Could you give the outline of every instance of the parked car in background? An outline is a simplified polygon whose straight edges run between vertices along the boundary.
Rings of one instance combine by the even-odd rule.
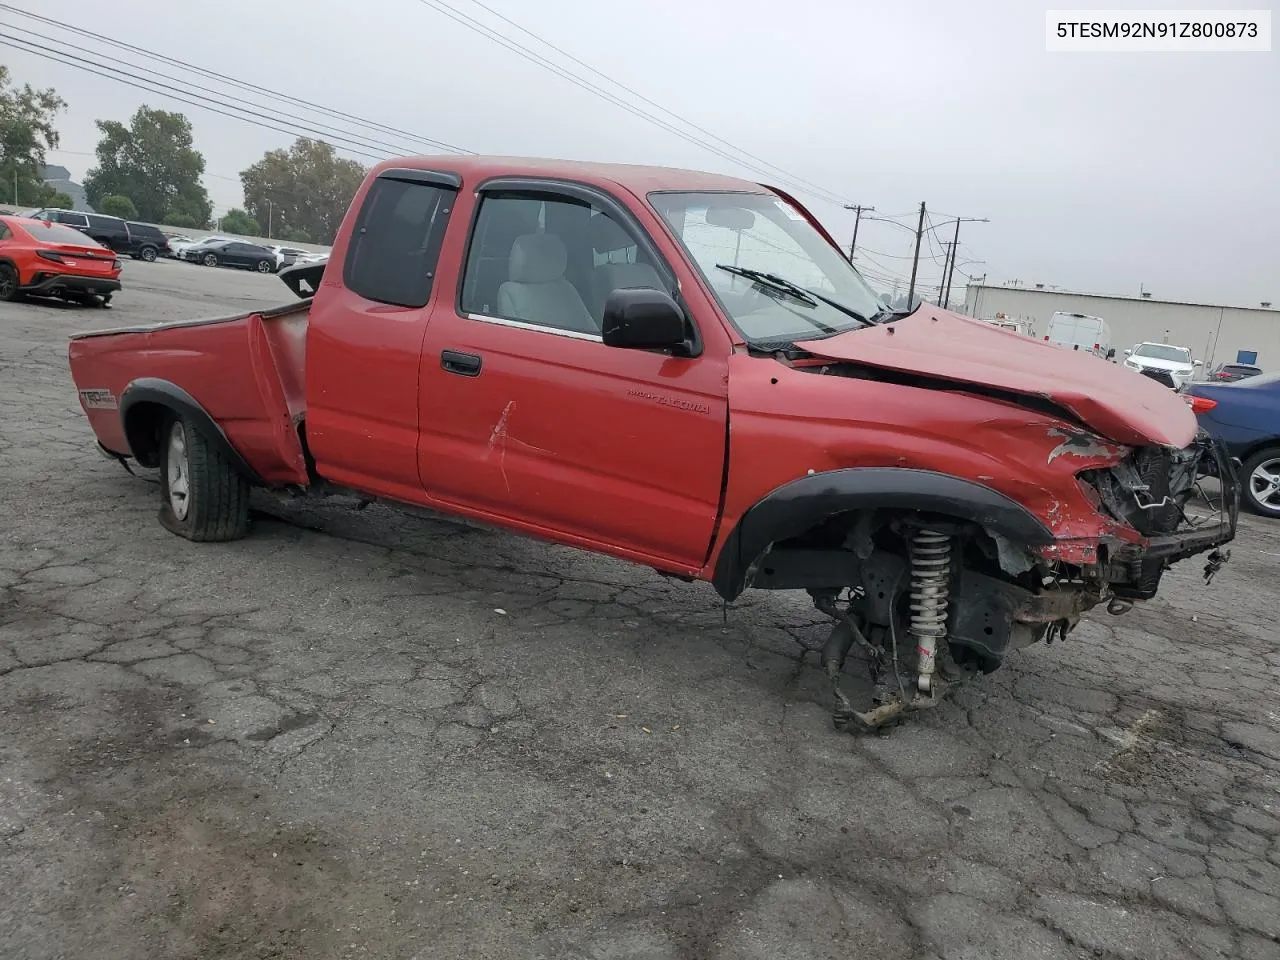
[[[111,216],[59,209],[45,208],[33,212],[29,217],[52,223],[57,223],[74,228],[117,253],[151,262],[168,252],[168,239],[158,228],[152,225]]]
[[[277,245],[267,247],[276,255],[276,267],[277,271],[285,267],[294,265],[298,258],[306,255],[307,251],[296,248]]]
[[[1223,363],[1216,364],[1206,378],[1211,382],[1235,382],[1250,377],[1257,376],[1263,372],[1260,367],[1252,364],[1240,363]]]
[[[1059,311],[1053,314],[1049,320],[1044,340],[1069,349],[1087,352],[1108,359],[1115,354],[1111,347],[1111,329],[1102,317]]]
[[[168,238],[161,230],[153,225],[130,221],[126,221],[125,225],[129,235],[129,248],[127,252],[134,258],[153,263],[158,257],[169,255]]]
[[[201,263],[208,267],[221,266],[251,269],[261,273],[273,273],[277,270],[276,255],[270,248],[256,244],[233,240],[228,241],[204,243],[191,247],[184,251],[183,258],[188,261]]]
[[[170,248],[174,257],[178,259],[185,259],[185,252],[195,246],[215,243],[230,242],[232,238],[219,236],[208,236],[201,238],[186,237],[182,239],[170,241]]]
[[[119,280],[121,263],[113,251],[72,227],[39,219],[0,215],[0,300],[10,301],[22,294],[55,297],[84,304],[106,304],[121,287]]]
[[[1193,359],[1190,348],[1163,343],[1143,342],[1125,350],[1124,366],[1136,372],[1145,373],[1157,379],[1163,380],[1166,374],[1175,389],[1192,380],[1196,367],[1203,365],[1201,361]]]
[[[1199,382],[1187,384],[1182,390],[1205,431],[1224,443],[1229,454],[1243,463],[1240,473],[1242,504],[1254,513],[1280,519],[1280,373],[1254,375],[1235,383]]]

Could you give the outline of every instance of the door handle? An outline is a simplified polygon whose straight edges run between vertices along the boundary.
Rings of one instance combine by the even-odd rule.
[[[441,367],[447,372],[470,377],[478,376],[482,367],[482,358],[478,355],[465,353],[452,350],[442,350],[441,355]]]

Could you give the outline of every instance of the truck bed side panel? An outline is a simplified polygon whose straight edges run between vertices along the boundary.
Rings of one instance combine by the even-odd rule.
[[[72,338],[68,352],[71,370],[82,406],[101,445],[116,454],[131,455],[117,407],[128,384],[142,377],[169,381],[191,395],[224,431],[229,442],[268,485],[307,484],[308,476],[296,425],[305,413],[305,336],[309,303],[296,303],[280,309],[229,317],[87,333]]]

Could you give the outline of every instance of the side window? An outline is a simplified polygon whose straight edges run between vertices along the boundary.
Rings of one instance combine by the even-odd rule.
[[[642,250],[628,227],[604,210],[577,199],[547,194],[499,194],[483,197],[469,245],[460,306],[465,313],[517,321],[558,330],[600,335],[606,299],[614,289],[636,287],[668,288],[658,268]]]
[[[349,290],[368,300],[408,307],[423,307],[430,298],[441,245],[456,193],[445,187],[421,182],[382,177],[375,180],[365,199],[354,227],[353,238],[344,267],[344,282]]]
[[[0,241],[8,240],[11,236],[11,232],[7,225],[0,223]]]

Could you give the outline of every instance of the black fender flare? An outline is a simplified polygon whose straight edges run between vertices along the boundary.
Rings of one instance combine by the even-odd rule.
[[[773,543],[795,537],[835,514],[858,510],[885,509],[947,516],[973,522],[993,533],[1027,545],[1044,545],[1054,542],[1053,532],[1026,508],[991,487],[943,473],[913,468],[868,467],[840,469],[811,474],[778,487],[747,510],[726,539],[713,571],[712,584],[723,599],[733,600],[744,591],[748,569]]]
[[[264,481],[238,450],[232,445],[222,429],[194,397],[173,383],[159,378],[140,378],[131,382],[122,393],[119,403],[119,414],[124,434],[132,455],[141,465],[151,467],[158,465],[158,450],[153,456],[148,452],[140,431],[142,424],[137,416],[131,417],[131,412],[141,404],[159,405],[180,415],[199,430],[252,485],[265,486]]]

